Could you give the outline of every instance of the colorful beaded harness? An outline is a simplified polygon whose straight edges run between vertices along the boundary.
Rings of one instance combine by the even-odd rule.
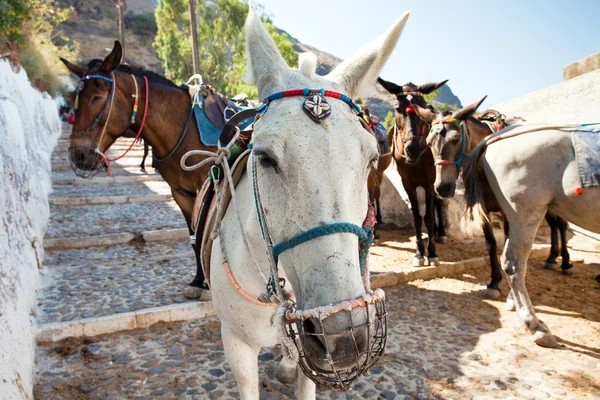
[[[264,100],[262,105],[257,108],[257,114],[256,119],[259,119],[267,110],[271,102],[275,100],[287,97],[292,97],[305,96],[306,98],[303,104],[303,109],[309,116],[312,120],[319,123],[331,114],[331,106],[324,97],[330,97],[338,99],[348,104],[355,114],[361,116],[363,112],[360,106],[356,104],[347,96],[341,93],[332,90],[303,88],[305,89],[299,89],[289,90],[273,93]]]

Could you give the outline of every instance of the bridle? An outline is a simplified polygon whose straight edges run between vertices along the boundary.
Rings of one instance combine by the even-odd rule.
[[[385,307],[385,294],[381,289],[371,290],[367,263],[369,248],[373,240],[373,228],[375,224],[375,210],[371,203],[362,226],[347,222],[334,222],[311,228],[276,244],[270,233],[268,220],[261,198],[254,150],[252,150],[251,159],[253,194],[261,235],[266,244],[270,270],[270,277],[267,284],[267,298],[275,298],[280,305],[277,315],[285,329],[285,341],[292,341],[297,351],[298,362],[307,377],[317,383],[335,390],[347,391],[354,381],[376,363],[384,353],[387,337],[387,313]],[[340,303],[306,310],[297,310],[295,302],[283,293],[278,265],[279,257],[283,253],[309,241],[325,236],[340,233],[350,233],[356,235],[359,241],[359,257],[360,271],[365,289],[365,294],[355,299],[349,299]],[[368,347],[363,351],[356,346],[354,357],[355,366],[342,370],[335,368],[327,337],[341,332],[326,332],[322,321],[329,316],[341,312],[347,312],[351,323],[350,331],[356,344],[355,331],[366,328],[368,335]],[[264,116],[271,102],[281,98],[304,96],[303,109],[314,122],[320,123],[331,114],[332,109],[325,97],[338,99],[346,103],[362,122],[363,127],[368,126],[363,119],[362,109],[347,96],[341,93],[329,90],[305,88],[274,93],[266,98],[261,106],[256,109],[255,121]],[[231,176],[227,160],[232,142],[211,155],[213,162],[222,166],[225,171],[225,177]],[[311,354],[308,349],[303,349],[302,340],[308,337],[319,341],[325,345],[325,357]],[[357,324],[353,323],[351,311],[356,308],[366,308],[367,323]],[[187,166],[185,162],[189,156],[201,153],[198,151],[189,151],[181,160],[181,165],[184,170],[195,169],[209,161],[205,160],[193,166]],[[305,331],[303,322],[308,319],[321,327],[313,332]],[[318,366],[315,359],[329,366],[332,370],[324,370]],[[226,178],[231,189],[233,198],[234,189],[230,178]],[[284,346],[290,351],[290,346]],[[241,295],[240,289],[236,288]]]
[[[146,89],[144,113],[139,129],[133,141],[125,152],[119,156],[114,158],[110,158],[105,154],[111,146],[104,152],[100,151],[99,147],[105,134],[113,109],[115,93],[118,93],[115,74],[111,71],[111,78],[96,74],[87,75],[80,78],[75,92],[74,109],[79,109],[79,96],[85,85],[84,82],[91,79],[100,79],[111,83],[111,90],[100,112],[94,120],[90,128],[86,130],[71,134],[71,138],[78,136],[90,136],[92,143],[95,143],[92,132],[97,128],[104,115],[108,106],[108,114],[105,122],[102,128],[100,138],[94,149],[90,153],[90,149],[86,149],[88,154],[93,152],[96,156],[93,165],[97,165],[100,157],[106,161],[107,171],[108,176],[112,175],[110,163],[118,160],[122,158],[131,150],[133,146],[139,139],[143,130],[148,112],[149,86],[147,77],[143,76],[145,83]],[[77,167],[74,160],[74,151],[79,146],[69,146],[69,157],[71,165],[77,175],[86,178],[91,178],[97,173],[98,169],[90,170],[83,170]],[[135,87],[134,103],[129,125],[127,129],[134,125],[137,117],[139,102],[139,88],[135,75],[131,74],[132,79]]]
[[[252,152],[252,177],[255,203],[261,234],[267,245],[269,259],[271,267],[271,277],[270,281],[279,298],[281,289],[275,282],[279,282],[278,259],[281,254],[311,240],[328,235],[343,233],[352,233],[359,238],[359,258],[360,270],[366,294],[356,299],[350,299],[341,303],[307,310],[297,310],[295,304],[291,300],[287,301],[286,309],[282,314],[287,335],[293,341],[298,352],[298,362],[307,377],[317,383],[335,390],[347,391],[353,382],[379,360],[384,351],[387,337],[387,314],[385,310],[385,293],[380,289],[371,292],[367,264],[368,252],[373,239],[373,229],[375,222],[373,205],[369,203],[369,210],[362,226],[347,222],[334,222],[311,228],[279,243],[274,243],[270,233],[266,214],[261,201],[256,164],[256,156]],[[354,331],[362,327],[367,329],[369,344],[367,350],[361,354],[356,347],[355,365],[347,370],[336,370],[331,355],[323,320],[329,316],[340,312],[347,312],[352,325],[351,332],[354,339]],[[258,117],[263,116],[272,101],[287,97],[307,96],[302,108],[313,121],[320,123],[331,114],[331,107],[325,97],[338,99],[346,103],[360,120],[364,120],[361,107],[357,105],[346,95],[330,90],[305,88],[274,93],[266,98],[263,104],[257,109]],[[315,360],[318,356],[310,353],[302,346],[302,338],[308,337],[317,339],[324,343],[326,355],[321,361],[329,365],[332,371],[325,371],[316,365]],[[365,308],[367,312],[367,322],[359,327],[353,324],[351,312],[355,308]],[[308,319],[318,321],[321,326],[314,332],[305,331],[303,322]],[[371,315],[369,305],[374,305],[375,315]]]
[[[461,149],[457,158],[453,161],[446,160],[442,158],[437,159],[435,162],[435,166],[442,165],[440,166],[449,165],[454,165],[459,172],[464,158],[466,142],[468,137],[469,143],[471,137],[469,129],[466,122],[453,118],[446,118],[442,119],[440,118],[433,122],[433,125],[443,124],[448,124],[453,123],[459,125],[461,129]]]
[[[404,145],[410,141],[415,139],[420,143],[422,138],[431,126],[427,121],[421,119],[423,125],[421,131],[415,134],[413,129],[412,132],[414,133],[409,137],[405,139],[405,131],[403,128],[402,131],[396,123],[396,132],[403,132],[400,136],[401,143]],[[421,92],[411,91],[404,91],[397,94],[398,95],[402,95],[406,97],[409,103],[405,110],[406,114],[406,118],[417,117],[415,109],[412,103],[413,96],[423,97],[423,94]],[[423,155],[427,150],[429,146],[423,146],[423,149],[419,155],[419,157]],[[408,159],[403,148],[401,155],[402,158]]]

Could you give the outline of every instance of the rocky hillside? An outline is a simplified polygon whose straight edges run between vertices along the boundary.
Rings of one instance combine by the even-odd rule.
[[[64,34],[80,43],[80,52],[84,63],[93,58],[102,57],[108,53],[112,47],[114,40],[119,37],[117,17],[117,11],[114,0],[58,0],[62,6],[71,6],[75,9],[71,18],[60,26],[59,30]],[[157,0],[127,0],[126,20],[125,51],[126,62],[139,65],[159,73],[164,73],[157,54],[152,47],[154,35],[146,31],[141,31],[147,23],[141,17],[151,12],[157,6]],[[383,120],[396,103],[395,97],[386,92],[380,85],[375,84],[370,96],[363,100],[369,105],[372,113]],[[321,75],[327,74],[342,61],[337,57],[306,44],[302,43],[290,35],[296,51],[301,52],[311,51],[317,55],[319,63],[317,73]],[[434,101],[461,106],[460,100],[454,95],[450,87],[446,86],[440,89],[440,94]]]

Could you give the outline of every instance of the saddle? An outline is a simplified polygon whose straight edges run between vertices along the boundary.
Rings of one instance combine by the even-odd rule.
[[[210,286],[210,262],[213,239],[212,235],[217,221],[222,219],[231,199],[230,186],[222,179],[216,181],[213,175],[219,175],[219,173],[211,173],[204,183],[201,189],[197,194],[192,212],[193,232],[191,239],[193,243],[200,247],[200,262],[207,281]],[[236,186],[246,169],[247,160],[250,153],[248,145],[252,137],[252,129],[241,132],[236,142],[230,149],[231,155],[228,161],[230,166],[233,180],[232,185]],[[231,139],[238,121],[254,117],[255,111],[251,109],[239,113],[224,126],[219,140],[224,143],[228,143]],[[219,192],[225,197],[224,206],[217,216],[217,209],[216,185],[218,185]],[[196,242],[200,237],[200,243]]]
[[[220,137],[222,130],[226,124],[240,109],[235,103],[216,91],[212,86],[203,83],[199,85],[188,85],[193,105],[194,115],[201,140],[204,145],[209,146],[216,146]],[[247,127],[251,122],[240,125],[240,129]]]
[[[481,122],[488,126],[488,127],[492,133],[497,132],[503,129],[507,126],[506,120],[506,116],[497,111],[498,110],[488,109],[476,118]]]

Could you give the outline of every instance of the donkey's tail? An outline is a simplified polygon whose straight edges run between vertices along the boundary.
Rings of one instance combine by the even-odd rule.
[[[466,233],[471,233],[475,228],[480,229],[486,221],[489,221],[485,208],[484,198],[481,181],[478,173],[479,165],[479,161],[481,157],[485,152],[488,146],[485,140],[480,143],[470,152],[465,155],[463,162],[463,171],[462,175],[465,187],[465,194],[466,208],[463,216],[461,229]]]

